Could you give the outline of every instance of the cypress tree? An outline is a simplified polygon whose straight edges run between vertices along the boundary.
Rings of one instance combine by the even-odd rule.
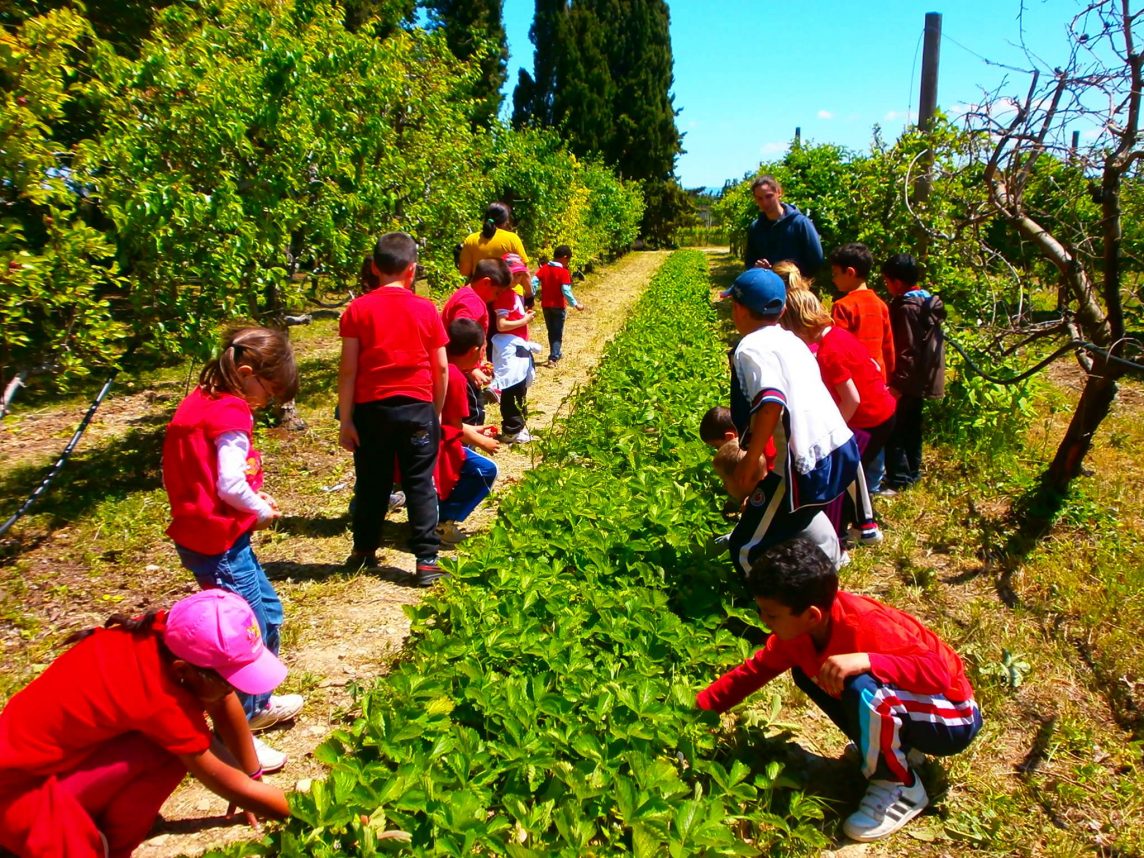
[[[433,24],[443,32],[451,52],[463,62],[476,58],[480,73],[473,93],[478,102],[474,115],[474,124],[488,125],[495,121],[501,102],[501,89],[507,78],[508,47],[503,20],[503,0],[425,0],[424,5]]]

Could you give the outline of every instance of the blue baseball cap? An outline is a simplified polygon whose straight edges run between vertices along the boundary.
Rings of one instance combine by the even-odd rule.
[[[786,287],[783,279],[769,269],[761,268],[751,268],[739,275],[728,289],[721,293],[722,299],[731,298],[759,315],[776,316],[782,312],[786,298]]]

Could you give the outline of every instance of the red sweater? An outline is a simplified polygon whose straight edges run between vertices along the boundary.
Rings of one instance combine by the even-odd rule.
[[[893,371],[895,363],[895,351],[888,307],[876,293],[868,288],[850,291],[833,303],[832,317],[836,325],[849,331],[863,343],[881,370],[885,381]]]
[[[765,646],[744,663],[725,674],[698,694],[697,704],[700,708],[721,712],[731,708],[774,678],[796,666],[816,682],[819,671],[829,656],[860,653],[869,653],[872,675],[879,681],[911,693],[927,695],[942,695],[952,702],[964,702],[973,696],[961,659],[943,640],[912,616],[868,597],[840,591],[836,597],[830,613],[830,636],[826,646],[819,652],[808,634],[784,642],[772,634]]]

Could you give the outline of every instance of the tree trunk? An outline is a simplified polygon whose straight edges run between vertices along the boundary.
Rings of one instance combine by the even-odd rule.
[[[1046,487],[1063,496],[1067,492],[1070,482],[1081,473],[1082,463],[1092,444],[1092,439],[1101,423],[1109,413],[1118,389],[1117,380],[1122,373],[1112,365],[1100,361],[1088,377],[1068,428],[1046,473]]]

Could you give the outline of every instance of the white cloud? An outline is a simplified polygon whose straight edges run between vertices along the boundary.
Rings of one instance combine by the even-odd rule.
[[[833,118],[833,114],[829,111],[825,110],[819,110],[817,114],[817,118],[825,120],[829,120]]]
[[[914,120],[914,111],[908,111],[890,110],[883,116],[883,121],[888,122],[900,121],[909,122]]]

